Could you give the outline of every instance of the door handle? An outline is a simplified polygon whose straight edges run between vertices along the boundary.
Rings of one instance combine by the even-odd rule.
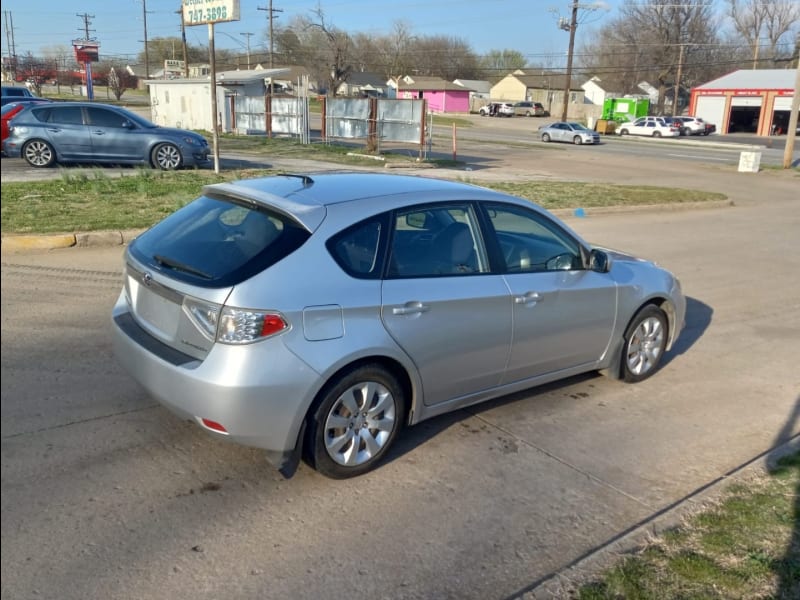
[[[103,135],[106,133],[102,130],[96,130],[92,132],[97,135]]]
[[[396,307],[392,309],[392,315],[403,315],[420,314],[429,311],[430,307],[420,302],[408,302],[402,307]]]
[[[57,133],[58,133],[62,130],[59,128],[48,128],[46,129],[50,132]]]
[[[513,301],[517,304],[526,304],[533,305],[537,303],[541,300],[541,295],[537,292],[528,292],[521,296],[516,296]]]

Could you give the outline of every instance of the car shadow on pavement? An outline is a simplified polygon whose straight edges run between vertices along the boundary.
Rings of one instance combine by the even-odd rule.
[[[672,359],[685,353],[690,349],[705,332],[711,323],[713,315],[713,308],[698,299],[686,296],[686,300],[687,304],[686,308],[685,325],[678,338],[670,351],[664,357],[662,366],[669,364]]]

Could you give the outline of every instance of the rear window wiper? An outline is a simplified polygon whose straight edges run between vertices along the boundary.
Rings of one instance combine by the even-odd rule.
[[[209,280],[214,279],[211,275],[185,264],[170,258],[159,255],[154,255],[153,258],[160,264],[171,269],[181,271]]]

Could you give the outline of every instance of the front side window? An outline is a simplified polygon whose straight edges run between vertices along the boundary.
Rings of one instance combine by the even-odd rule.
[[[569,235],[556,225],[543,216],[520,207],[497,205],[489,205],[487,212],[498,242],[507,273],[524,272],[538,272],[583,269],[583,264],[579,244]]]
[[[123,128],[123,124],[128,120],[125,117],[115,112],[103,108],[93,107],[87,109],[89,121],[92,125],[100,127],[119,128]]]
[[[478,222],[470,203],[420,207],[396,212],[394,219],[394,230],[390,247],[388,276],[394,278],[468,275],[488,272],[488,262],[480,236]]]

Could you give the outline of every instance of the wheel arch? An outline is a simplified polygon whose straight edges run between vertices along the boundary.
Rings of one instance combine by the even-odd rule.
[[[324,384],[320,387],[314,396],[304,416],[305,423],[312,418],[327,393],[343,375],[361,367],[372,365],[383,368],[396,378],[402,389],[406,399],[405,412],[402,421],[405,425],[410,424],[416,402],[415,387],[407,370],[397,359],[384,355],[372,355],[360,357],[341,366],[327,377]]]
[[[673,304],[668,298],[661,296],[655,296],[644,301],[632,312],[631,316],[620,330],[620,335],[611,343],[607,352],[610,359],[608,366],[601,370],[602,374],[613,379],[622,379],[622,347],[624,343],[624,336],[630,325],[640,312],[648,306],[654,306],[663,312],[667,320],[668,339],[664,350],[669,352],[680,330],[677,323],[677,312]]]
[[[30,144],[34,142],[39,142],[47,144],[51,149],[53,153],[54,159],[52,165],[55,165],[63,161],[62,160],[58,150],[54,144],[49,140],[40,136],[36,136],[38,137],[33,137],[25,141],[23,145],[20,148],[20,158],[24,159],[24,152],[26,147]]]
[[[182,144],[169,140],[160,139],[152,142],[149,146],[147,152],[147,162],[153,169],[159,169],[158,165],[156,164],[154,155],[155,151],[159,146],[168,145],[175,147],[178,151],[181,157],[181,167],[184,167],[186,161]]]

